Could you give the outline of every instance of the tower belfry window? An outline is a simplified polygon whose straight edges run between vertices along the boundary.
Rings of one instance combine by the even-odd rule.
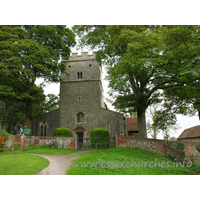
[[[77,72],[77,77],[78,79],[82,79],[82,72]]]

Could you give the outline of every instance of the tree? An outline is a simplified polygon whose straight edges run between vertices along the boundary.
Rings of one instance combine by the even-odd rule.
[[[34,106],[33,107],[33,119],[36,120],[37,120],[38,117],[41,117],[49,112],[59,108],[60,100],[60,96],[57,96],[53,94],[48,94],[45,99],[45,100]]]
[[[176,125],[176,120],[177,122],[176,115],[174,113],[169,110],[166,111],[165,109],[161,108],[159,110],[155,111],[153,121],[152,127],[158,131],[158,130],[162,130],[164,135],[164,140],[166,137],[167,141],[169,137],[169,133],[170,129],[176,130],[178,127]]]
[[[165,42],[167,46],[167,50],[172,56],[169,57],[168,64],[172,66],[173,63],[176,66],[181,66],[180,71],[180,81],[184,83],[184,84],[175,88],[173,87],[169,88],[164,91],[165,101],[165,106],[166,110],[171,110],[171,112],[186,115],[191,114],[189,115],[194,115],[197,110],[200,118],[200,94],[199,96],[200,88],[199,78],[200,70],[200,61],[199,52],[200,48],[199,41],[199,26],[170,26],[165,32]]]
[[[154,124],[156,116],[156,111],[158,110],[159,104],[153,104],[155,105],[151,105],[149,108],[150,117],[151,121],[150,119],[147,123],[147,132],[151,134],[151,136],[155,139],[157,138],[157,134],[158,134],[160,130],[159,129],[156,125],[157,124]]]
[[[80,46],[86,45],[93,49],[98,48],[97,59],[100,64],[107,64],[109,85],[111,89],[110,94],[114,99],[114,105],[116,105],[120,108],[133,108],[133,112],[137,111],[139,133],[140,137],[147,137],[145,113],[146,109],[152,104],[158,103],[162,101],[161,91],[185,85],[185,81],[183,79],[183,74],[193,69],[188,67],[188,64],[196,57],[199,55],[199,44],[198,40],[199,36],[199,26],[120,26],[116,25],[106,26],[90,26],[74,26],[73,29],[76,34],[80,37]],[[190,83],[195,82],[199,77],[199,72],[197,78],[188,80]]]
[[[0,74],[1,78],[0,83],[0,92],[4,92],[5,88],[13,98],[13,100],[20,101],[25,104],[25,125],[30,128],[32,124],[32,113],[33,104],[44,101],[45,96],[43,94],[42,86],[36,86],[35,83],[36,78],[42,78],[46,81],[51,82],[60,82],[60,73],[64,71],[65,67],[59,60],[61,56],[65,59],[68,59],[70,52],[70,47],[75,45],[75,37],[71,30],[70,30],[64,26],[27,25],[21,26],[0,26]]]
[[[18,103],[14,102],[8,102],[5,98],[4,101],[0,101],[0,120],[2,123],[2,127],[7,130],[10,134],[18,134],[21,128],[25,127],[25,105],[24,103],[19,101]],[[42,115],[46,114],[51,111],[59,108],[58,106],[60,102],[60,98],[59,97],[54,95],[55,94],[48,94],[44,100],[40,102],[36,103],[33,103],[32,108],[32,117],[35,121],[38,117],[44,116]]]

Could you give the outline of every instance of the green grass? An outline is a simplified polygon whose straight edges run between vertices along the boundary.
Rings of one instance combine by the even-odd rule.
[[[32,175],[36,174],[44,168],[48,166],[49,165],[49,161],[43,157],[25,154],[4,154],[0,156],[0,175]]]
[[[79,167],[73,167],[71,166],[67,173],[69,175],[182,175],[200,173],[200,169],[197,169],[193,167],[187,167],[187,165],[184,167],[176,166],[176,164],[173,160],[159,155],[155,153],[140,149],[136,148],[126,148],[122,147],[120,148],[110,149],[90,152],[74,160],[78,164],[79,161],[85,162],[86,164],[90,161],[95,163],[98,161],[97,167],[90,167],[92,166],[85,167],[81,167],[79,164]],[[143,167],[138,167],[134,165],[131,167],[132,158],[137,165],[139,161],[139,166],[143,163]],[[155,163],[156,158],[156,163],[160,163],[165,162],[164,168],[158,165],[154,167]],[[146,167],[144,166],[144,162],[151,162],[153,161],[149,167],[149,163],[147,163]],[[125,162],[124,167],[120,167],[121,163]],[[120,162],[115,167],[116,161]],[[126,166],[126,162],[131,162],[127,164],[128,168]],[[101,163],[104,167],[100,167]],[[112,161],[115,164],[111,164]],[[169,165],[170,167],[165,167]],[[171,166],[175,166],[176,167],[171,167]],[[111,161],[108,163],[106,162]],[[109,163],[109,168],[108,166]]]
[[[43,146],[30,146],[23,148],[21,151],[24,153],[40,154],[43,155],[55,155],[59,156],[65,154],[73,153],[78,152],[78,150],[68,149],[62,149],[49,147]]]
[[[0,157],[0,175],[31,175],[36,174],[43,169],[49,165],[49,161],[46,159],[42,157],[34,155],[30,155],[29,153],[35,154],[48,155],[55,155],[59,156],[63,154],[68,154],[76,152],[78,152],[77,150],[53,148],[44,146],[29,146],[20,150],[17,145],[17,147],[14,151],[10,151],[4,152],[3,153]]]

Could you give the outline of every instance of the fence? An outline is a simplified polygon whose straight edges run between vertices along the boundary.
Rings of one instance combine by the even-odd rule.
[[[100,138],[77,138],[77,149],[100,149],[115,148],[117,145],[116,140],[116,136],[112,137]]]

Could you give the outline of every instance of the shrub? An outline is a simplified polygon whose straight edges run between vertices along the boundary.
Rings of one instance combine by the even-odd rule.
[[[197,145],[196,148],[200,153],[200,145]]]
[[[183,152],[184,148],[185,148],[183,143],[178,143],[177,142],[176,147],[178,150],[182,150]]]
[[[94,147],[95,141],[96,140],[91,138],[108,138],[108,139],[104,140],[106,139],[97,139],[98,146],[101,146],[98,144],[104,144],[106,143],[104,142],[109,143],[109,139],[108,136],[109,138],[109,134],[108,130],[105,130],[107,129],[100,127],[102,128],[96,128],[91,131],[90,135],[92,146],[93,147]],[[105,147],[105,145],[102,145],[102,147]],[[108,146],[107,144],[106,146]]]
[[[8,133],[7,132],[5,128],[2,129],[1,127],[1,123],[0,126],[0,137],[7,138],[8,138],[10,134]]]
[[[53,136],[56,137],[72,137],[72,131],[71,130],[64,127],[58,127],[60,128],[56,128],[53,132]]]
[[[173,144],[173,142],[169,141],[167,141],[167,145],[172,146]]]
[[[1,122],[0,124],[0,151],[1,155],[2,153],[5,149],[5,143],[6,141],[9,137],[9,132],[8,134],[5,128],[2,129],[1,126]]]

